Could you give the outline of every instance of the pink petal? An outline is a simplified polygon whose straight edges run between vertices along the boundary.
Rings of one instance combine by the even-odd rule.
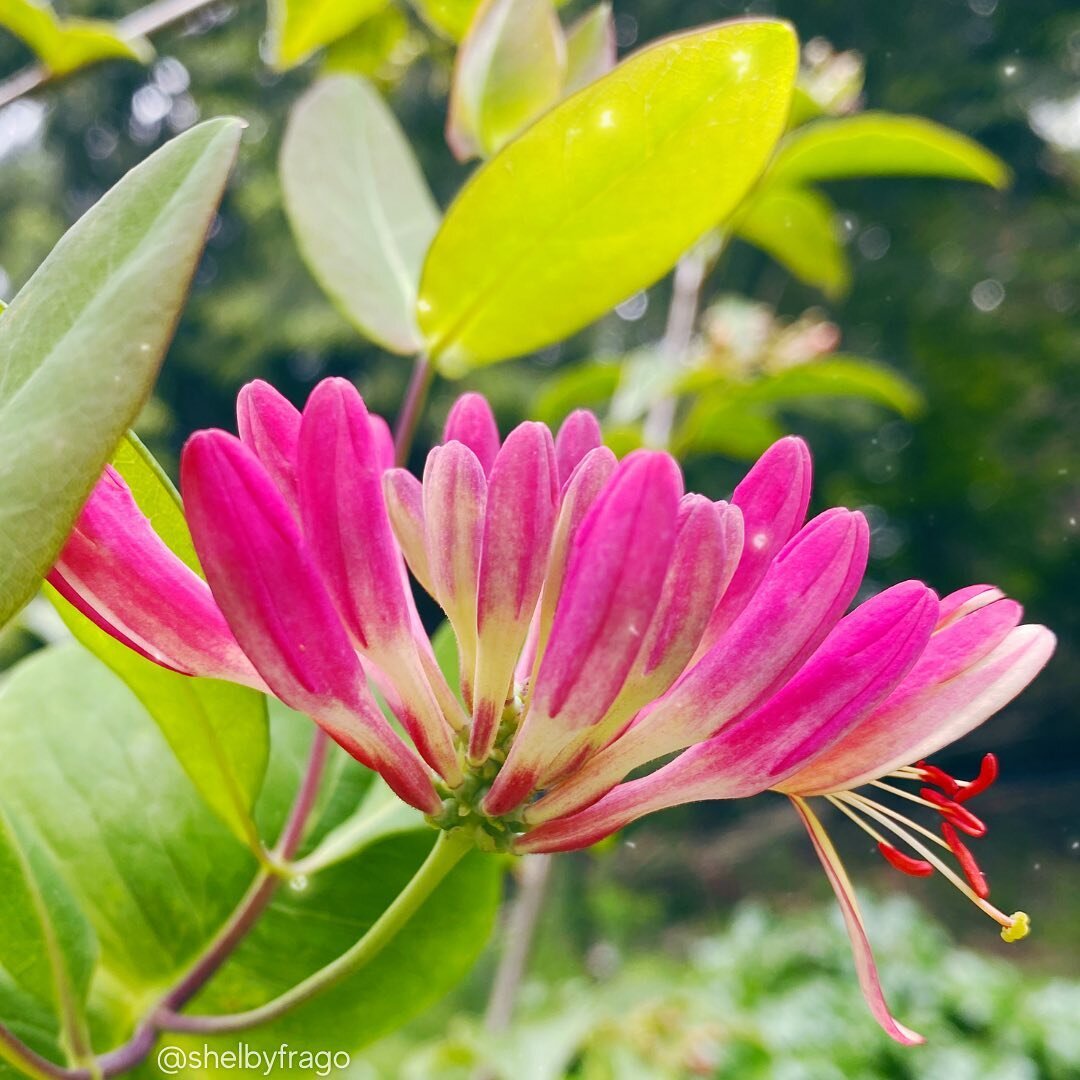
[[[469,392],[460,396],[450,410],[444,430],[443,443],[456,441],[467,447],[474,453],[482,468],[485,476],[489,476],[500,447],[500,438],[496,422],[489,403],[481,394]]]
[[[719,602],[699,647],[699,655],[704,654],[723,634],[745,607],[776,556],[804,522],[811,490],[812,472],[810,453],[805,443],[797,437],[787,437],[770,446],[736,488],[731,501],[741,510],[744,524],[744,547],[737,570]]]
[[[368,419],[373,435],[377,452],[377,457],[381,470],[384,472],[393,468],[395,464],[395,446],[392,430],[386,419],[376,413],[368,413]]]
[[[254,380],[241,388],[237,400],[238,429],[241,440],[252,449],[294,513],[299,515],[299,501],[296,463],[301,421],[300,412],[271,385],[262,380]]]
[[[304,410],[299,449],[300,504],[305,537],[337,609],[358,647],[395,683],[402,707],[399,717],[424,759],[454,786],[461,778],[450,730],[423,673],[412,634],[412,601],[408,592],[399,550],[393,536],[384,504],[382,477],[387,448],[378,425],[372,424],[359,392],[345,379],[325,379],[314,389]]]
[[[425,525],[422,486],[419,480],[405,469],[395,468],[383,473],[383,491],[389,519],[395,536],[412,574],[429,595],[434,596],[435,592],[426,547]]]
[[[648,813],[697,800],[749,797],[773,786],[825,749],[880,703],[903,677],[924,649],[937,617],[937,597],[920,582],[904,582],[866,602],[839,622],[807,664],[776,694],[754,712],[725,726],[718,734],[690,748],[673,761],[643,778],[621,784],[588,808],[566,818],[554,819],[526,837],[530,850],[557,850],[586,838],[590,844]]]
[[[559,429],[555,442],[560,484],[566,483],[579,463],[589,452],[602,445],[602,434],[599,422],[595,415],[589,410],[579,409],[571,413],[563,422]]]
[[[626,458],[594,503],[574,538],[547,648],[542,656],[528,711],[507,760],[483,805],[490,814],[506,813],[524,799],[542,771],[575,733],[591,726],[603,717],[621,688],[638,653],[661,590],[674,545],[677,515],[682,483],[677,464],[666,454],[638,450]]]
[[[223,679],[265,690],[265,686],[232,634],[206,583],[165,545],[138,506],[122,477],[109,465],[95,487],[48,579],[75,607],[113,637],[155,663],[190,675]]]
[[[1005,594],[999,589],[993,586],[980,584],[963,588],[943,597],[940,604],[939,627],[942,627],[993,602],[1004,598]]]
[[[1056,639],[1046,627],[1025,624],[1009,631],[997,645],[959,673],[946,674],[956,668],[951,660],[934,665],[939,656],[933,638],[925,659],[878,709],[831,750],[781,785],[785,791],[812,794],[851,789],[903,766],[927,758],[974,729],[1016,697],[1039,673],[1054,651]],[[942,632],[941,636],[982,613],[977,612]],[[1000,601],[982,610],[988,613],[1005,601]]]
[[[490,754],[514,674],[515,667],[543,586],[559,500],[559,479],[552,436],[545,425],[531,422],[520,425],[508,436],[496,458],[489,477],[481,560],[479,569],[477,622],[478,642],[473,717],[469,756],[474,765],[484,762]]]
[[[697,664],[690,668],[658,704],[641,714],[628,731],[526,811],[526,820],[536,823],[565,815],[596,800],[632,770],[652,760],[705,739],[742,714],[756,708],[792,677],[828,634],[853,599],[865,568],[869,533],[863,515],[834,508],[808,523],[775,559],[750,603],[724,636]]]
[[[273,692],[289,705],[310,715],[355,758],[380,772],[402,799],[427,812],[436,812],[441,805],[422,762],[394,734],[371,698],[361,666],[319,575],[316,563],[284,498],[247,446],[221,431],[203,431],[191,437],[182,454],[181,473],[191,533],[215,597],[242,647]]]
[[[461,668],[462,691],[467,705],[471,706],[476,653],[477,593],[487,494],[487,480],[476,454],[460,442],[452,441],[431,451],[426,462],[423,484],[427,555],[435,597],[451,622],[457,639]]]
[[[807,829],[817,854],[836,895],[852,945],[857,975],[865,999],[875,1019],[888,1035],[903,1046],[920,1045],[926,1041],[923,1037],[900,1023],[891,1015],[882,989],[873,955],[855,893],[841,861],[826,831],[804,800],[796,796],[792,798],[793,805]]]

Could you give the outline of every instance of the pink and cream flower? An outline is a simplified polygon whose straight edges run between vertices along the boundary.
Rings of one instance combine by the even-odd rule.
[[[970,804],[997,776],[992,755],[972,782],[958,781],[926,761],[1015,698],[1050,658],[1055,638],[1045,627],[1021,624],[1021,607],[992,586],[972,586],[940,599],[922,582],[904,581],[850,609],[867,567],[868,527],[861,514],[835,507],[805,522],[811,483],[810,454],[801,439],[782,438],[755,464],[727,502],[685,493],[678,464],[664,452],[638,451],[617,462],[591,413],[572,413],[555,436],[541,423],[523,423],[501,441],[488,403],[475,393],[459,398],[420,479],[393,465],[389,431],[348,382],[329,378],[315,388],[302,414],[264,382],[247,385],[239,396],[239,438],[218,430],[197,432],[184,449],[181,472],[185,509],[205,580],[168,549],[111,468],[96,488],[49,579],[65,597],[111,635],[153,661],[189,675],[230,680],[268,692],[307,715],[440,829],[470,829],[480,847],[526,853],[585,848],[652,811],[698,800],[741,798],[772,790],[791,797],[837,894],[853,942],[859,979],[874,1015],[893,1039],[922,1041],[887,1010],[852,887],[810,800],[819,797],[869,833],[890,865],[917,877],[941,872],[1015,940],[1027,933],[1027,915],[999,911],[965,841],[987,831]],[[451,691],[418,616],[406,568],[444,611],[458,642],[461,694]],[[408,738],[401,737],[375,702],[376,687]]]

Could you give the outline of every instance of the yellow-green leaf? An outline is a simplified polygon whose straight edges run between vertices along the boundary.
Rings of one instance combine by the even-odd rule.
[[[317,281],[342,312],[362,333],[396,353],[413,353],[422,345],[415,314],[416,293],[421,264],[439,221],[439,213],[409,146],[393,115],[374,88],[360,77],[337,75],[322,79],[297,103],[290,116],[282,149],[280,167],[286,210],[302,255]]]
[[[387,7],[368,18],[347,35],[331,44],[326,51],[323,66],[324,73],[358,74],[366,77],[380,78],[404,68],[419,51],[411,45],[409,23],[405,14],[397,7]]]
[[[789,24],[773,20],[737,20],[673,36],[636,53],[605,76],[548,112],[475,174],[452,205],[428,255],[420,285],[419,322],[433,356],[442,371],[457,375],[470,367],[525,353],[566,337],[667,272],[683,252],[735,210],[765,166],[786,123],[797,60],[797,41]]]
[[[269,25],[270,57],[272,65],[279,70],[286,70],[300,64],[319,49],[343,37],[365,20],[387,6],[388,0],[269,0]]]
[[[463,161],[475,156],[491,156],[558,99],[563,85],[566,62],[566,43],[552,0],[484,0],[456,57],[446,139],[457,157]]]
[[[803,282],[822,289],[828,296],[837,296],[846,291],[850,278],[847,258],[834,226],[834,209],[827,199],[812,189],[765,183],[746,204],[734,227],[737,235],[769,254]]]
[[[114,25],[102,20],[58,17],[51,6],[31,0],[0,0],[0,25],[22,40],[37,56],[42,65],[53,75],[60,76],[102,60],[124,58],[146,63],[153,57],[153,48],[144,37],[122,38]]]
[[[480,5],[481,0],[411,0],[412,5],[428,25],[454,41],[461,41],[466,35],[473,17]]]
[[[563,95],[568,96],[604,75],[614,67],[616,59],[616,40],[614,20],[611,4],[605,0],[581,16],[566,32],[567,65]]]
[[[1002,161],[973,140],[943,126],[918,117],[868,112],[845,118],[822,119],[808,123],[791,132],[784,141],[769,172],[769,182],[793,186],[811,182],[869,176],[934,176],[981,182],[1000,189],[1009,183],[1009,171]]]

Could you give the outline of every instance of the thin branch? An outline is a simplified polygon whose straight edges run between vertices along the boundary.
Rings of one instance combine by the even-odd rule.
[[[552,855],[525,855],[520,864],[520,887],[507,920],[503,949],[493,982],[485,1019],[486,1028],[494,1034],[507,1030],[512,1020],[517,998],[527,967],[528,958],[544,901],[551,868]]]
[[[273,1000],[246,1012],[223,1015],[185,1015],[161,1008],[156,1015],[156,1023],[160,1030],[206,1034],[230,1033],[262,1025],[278,1018],[365,967],[392,941],[450,872],[473,847],[472,839],[462,831],[440,833],[431,852],[405,888],[356,944],[329,964]]]
[[[421,352],[416,358],[403,405],[397,419],[394,432],[395,452],[395,462],[399,467],[406,464],[419,421],[435,372],[427,356]]]
[[[221,0],[158,0],[120,20],[115,24],[117,33],[123,40],[130,41],[147,36],[165,28],[204,8],[217,4]],[[0,82],[0,108],[53,80],[55,76],[43,65],[34,63]]]
[[[701,244],[680,258],[674,272],[671,298],[665,332],[660,344],[660,351],[663,362],[669,370],[675,370],[683,362],[690,346],[697,317],[701,291],[709,264],[709,259]],[[643,425],[643,437],[646,445],[663,448],[669,445],[678,401],[674,394],[666,394],[652,403]]]

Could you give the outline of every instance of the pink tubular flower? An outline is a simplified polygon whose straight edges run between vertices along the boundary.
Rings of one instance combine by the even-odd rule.
[[[302,415],[263,382],[244,387],[238,404],[240,439],[220,431],[198,432],[184,449],[181,474],[187,517],[206,581],[165,548],[115,472],[106,471],[49,578],[65,597],[114,637],[158,663],[190,675],[227,679],[268,691],[311,717],[439,828],[469,830],[480,847],[526,853],[584,848],[654,810],[699,800],[740,798],[771,790],[790,796],[837,894],[852,939],[860,983],[878,1023],[900,1043],[922,1041],[887,1010],[851,884],[809,800],[818,796],[870,834],[891,866],[916,877],[941,872],[1015,940],[1027,933],[1028,916],[998,911],[966,841],[987,831],[969,805],[996,778],[996,759],[988,754],[975,781],[958,781],[925,760],[1002,708],[1031,681],[1053,653],[1054,636],[1042,626],[1020,625],[1021,607],[990,586],[971,586],[942,599],[916,580],[895,585],[850,610],[867,565],[868,529],[860,513],[831,508],[804,524],[810,494],[811,458],[802,440],[785,438],[766,451],[726,503],[684,493],[679,466],[665,453],[638,450],[620,462],[602,445],[595,416],[577,411],[554,437],[543,424],[523,423],[501,442],[488,402],[473,393],[458,399],[420,480],[393,464],[388,431],[348,382],[332,378],[316,386]],[[458,701],[437,668],[413,600],[405,565],[444,610],[458,640],[462,694]],[[368,681],[377,685],[409,738],[400,739],[373,701]],[[904,802],[940,832],[899,812]]]

